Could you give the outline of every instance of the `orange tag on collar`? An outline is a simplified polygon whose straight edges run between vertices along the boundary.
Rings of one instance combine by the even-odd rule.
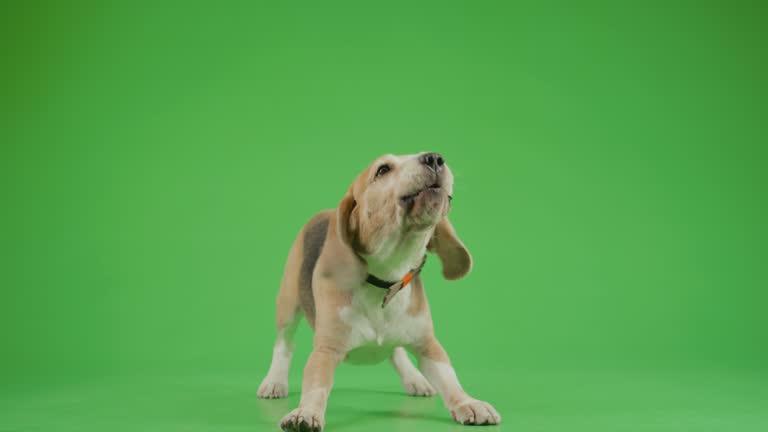
[[[382,304],[382,309],[386,306],[394,296],[396,294],[408,284],[416,276],[420,273],[426,261],[426,255],[425,255],[419,267],[408,272],[399,282],[395,283],[389,287],[387,292],[383,299]]]
[[[408,272],[402,279],[402,287],[404,287],[410,282],[413,277],[413,272]]]

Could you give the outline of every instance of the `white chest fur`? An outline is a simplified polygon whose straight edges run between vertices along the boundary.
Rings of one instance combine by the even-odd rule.
[[[354,292],[351,304],[342,308],[339,312],[342,320],[351,328],[347,342],[347,361],[351,363],[377,363],[387,358],[396,346],[408,345],[423,336],[428,324],[427,317],[423,314],[411,315],[408,311],[411,299],[411,285],[409,284],[399,292],[385,308],[380,307],[386,290],[366,285],[362,286]]]

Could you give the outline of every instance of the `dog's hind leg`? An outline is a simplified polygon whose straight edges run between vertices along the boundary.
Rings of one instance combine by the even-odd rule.
[[[294,335],[302,314],[298,309],[294,311],[293,317],[286,326],[278,329],[278,334],[276,342],[273,349],[273,353],[270,367],[268,372],[258,389],[258,397],[263,398],[283,398],[288,396],[288,375],[294,347]]]
[[[300,306],[298,281],[295,268],[300,264],[299,245],[295,244],[290,253],[278,296],[276,317],[277,339],[275,343],[270,367],[258,390],[258,398],[283,398],[288,396],[288,375],[294,347],[294,335],[303,314]]]
[[[427,380],[413,364],[407,354],[406,350],[402,347],[396,347],[391,355],[390,360],[396,370],[400,376],[403,387],[407,394],[413,396],[433,396],[436,392]]]

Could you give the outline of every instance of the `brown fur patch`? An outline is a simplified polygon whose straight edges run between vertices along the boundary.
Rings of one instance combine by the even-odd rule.
[[[320,256],[327,237],[329,221],[330,218],[328,213],[320,213],[311,220],[307,225],[303,234],[303,239],[302,262],[299,271],[299,298],[302,310],[311,326],[314,326],[315,310],[315,304],[312,280],[317,261]]]
[[[412,316],[416,316],[426,311],[427,303],[422,282],[421,275],[417,275],[411,282],[411,299],[407,312]]]

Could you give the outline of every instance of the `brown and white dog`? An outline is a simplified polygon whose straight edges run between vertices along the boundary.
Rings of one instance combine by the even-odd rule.
[[[314,331],[314,346],[305,368],[300,405],[281,420],[280,425],[284,431],[321,431],[335,369],[340,362],[376,363],[388,358],[399,374],[406,393],[416,396],[432,396],[437,389],[456,422],[469,425],[498,424],[502,419],[490,404],[473,398],[462,389],[445,351],[434,335],[430,312],[421,278],[418,273],[428,250],[440,256],[444,278],[451,280],[465,276],[471,269],[471,256],[447,219],[453,188],[453,176],[441,155],[434,152],[402,156],[386,155],[377,159],[357,177],[336,209],[320,212],[305,225],[290,250],[277,301],[277,339],[270,368],[258,391],[260,398],[283,398],[288,394],[288,372],[294,346],[293,339],[300,317],[305,316]],[[401,281],[388,291],[373,285],[373,281]],[[410,361],[406,349],[417,357],[421,373]],[[382,301],[389,291],[386,306]]]

